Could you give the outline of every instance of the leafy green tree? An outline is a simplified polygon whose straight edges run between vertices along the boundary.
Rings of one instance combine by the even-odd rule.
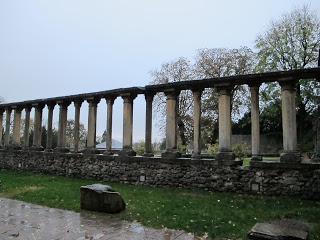
[[[298,69],[317,66],[318,50],[320,46],[320,21],[316,14],[310,10],[308,6],[304,6],[284,15],[277,21],[272,22],[267,31],[257,37],[256,42],[256,46],[258,50],[258,57],[259,61],[257,67],[257,71],[261,72],[266,71],[287,70]],[[298,131],[299,139],[302,139],[304,129],[309,129],[312,119],[310,118],[316,109],[315,96],[320,96],[320,83],[316,81],[300,80],[297,86],[297,103]],[[279,102],[280,88],[276,83],[265,85],[263,89],[264,94],[263,96],[264,107],[271,107],[275,101]]]
[[[140,156],[144,154],[145,145],[145,141],[142,140],[133,144],[133,148],[134,150],[137,154],[138,155]]]
[[[74,148],[74,135],[75,121],[73,120],[67,120],[66,135],[66,147],[71,149]],[[81,122],[79,125],[79,149],[81,149],[85,148],[87,133],[87,132],[83,124]]]

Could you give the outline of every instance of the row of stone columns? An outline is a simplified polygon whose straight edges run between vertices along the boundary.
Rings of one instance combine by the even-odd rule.
[[[300,157],[297,148],[296,112],[295,96],[296,96],[295,82],[289,82],[283,81],[279,83],[281,87],[282,111],[283,135],[283,152],[280,159],[283,162],[300,162]],[[219,130],[219,152],[216,157],[219,160],[226,162],[235,160],[235,158],[231,148],[231,138],[232,134],[231,121],[231,86],[224,86],[222,87],[217,87],[218,94]],[[162,155],[162,157],[169,158],[179,157],[179,154],[177,148],[177,137],[176,108],[179,92],[173,89],[165,91],[166,99],[166,150]],[[259,111],[259,89],[260,83],[255,84],[250,84],[251,102],[251,110],[252,156],[252,160],[261,161],[262,159],[260,151],[260,134]],[[193,116],[194,127],[193,146],[193,158],[200,158],[201,150],[200,141],[201,135],[200,137],[201,97],[202,89],[194,89],[193,92],[194,107]]]
[[[48,111],[46,150],[48,151],[52,150],[53,118],[53,112],[55,105],[59,104],[58,142],[56,150],[64,152],[69,151],[66,147],[66,134],[68,107],[71,103],[71,101],[65,100],[47,103]],[[132,148],[133,118],[133,101],[137,95],[129,93],[127,94],[122,94],[121,96],[123,100],[123,149],[119,154],[128,155],[136,155]],[[20,133],[21,115],[22,107],[14,107],[6,108],[6,120],[4,145],[7,147],[12,146],[20,147]],[[32,148],[36,150],[41,150],[42,111],[45,105],[43,104],[34,104],[34,105],[24,107],[26,115],[25,117],[24,142],[24,148],[29,147],[29,137],[30,115],[31,108],[35,107],[34,124],[34,131]],[[86,152],[96,152],[95,146],[96,144],[97,106],[100,101],[100,98],[88,98],[87,101],[89,105],[88,118],[88,128],[86,148]],[[114,99],[118,96],[106,97],[107,107],[106,138],[106,149],[105,154],[112,154],[112,119]],[[154,94],[151,94],[146,97],[147,106],[146,135],[146,155],[151,156],[152,152],[151,136],[152,122],[152,100]],[[79,152],[79,141],[80,111],[83,100],[74,100],[75,112],[74,147],[75,152]],[[12,145],[10,142],[10,121],[12,109],[14,110],[14,119]],[[0,113],[0,143],[2,143],[3,115],[4,112],[1,108]]]
[[[299,161],[297,150],[296,113],[295,102],[296,91],[294,82],[280,82],[281,89],[282,109],[283,137],[283,146],[284,152],[281,157],[281,161]],[[219,152],[217,156],[217,160],[230,161],[235,159],[231,149],[231,86],[221,86],[217,87],[218,95],[219,125]],[[177,147],[177,105],[178,97],[180,92],[175,89],[169,89],[164,92],[166,96],[166,151],[161,155],[166,158],[174,158],[180,156]],[[72,101],[66,100],[59,101],[47,103],[48,109],[48,121],[47,150],[52,149],[52,128],[53,110],[55,105],[59,104],[58,150],[67,152],[66,145],[66,131],[68,107]],[[135,155],[132,146],[133,120],[133,104],[136,94],[129,93],[125,94],[121,94],[123,101],[123,148],[119,155]],[[259,103],[259,83],[249,85],[251,96],[252,148],[252,158],[257,161],[261,160],[260,149]],[[201,96],[203,89],[193,89],[194,110],[193,120],[194,124],[193,151],[192,157],[198,160],[201,156],[201,147],[200,143],[201,135]],[[29,129],[30,113],[31,107],[35,107],[33,147],[41,149],[41,134],[42,112],[45,104],[33,104],[35,105],[25,107],[26,115],[24,134],[25,147],[29,145]],[[86,100],[89,104],[88,121],[87,150],[95,152],[96,137],[97,105],[101,99],[93,97]],[[22,108],[14,107],[6,108],[5,146],[9,146],[10,118],[12,108],[14,111],[13,140],[13,145],[20,146],[20,130],[21,114]],[[146,106],[145,156],[153,156],[152,151],[152,107],[154,92],[145,92]],[[106,137],[106,149],[105,154],[112,154],[112,118],[114,101],[117,96],[106,97],[107,106]],[[80,111],[83,100],[74,100],[75,112],[74,151],[78,153],[79,147],[79,137]],[[1,110],[0,119],[2,124],[3,110]],[[0,136],[2,139],[2,127],[0,125]]]

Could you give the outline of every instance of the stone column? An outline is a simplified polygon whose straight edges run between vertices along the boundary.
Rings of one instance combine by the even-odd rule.
[[[25,110],[25,115],[26,113],[24,121],[23,140],[23,148],[25,149],[29,148],[29,137],[30,121],[30,116],[31,108],[30,106],[26,106],[24,110]]]
[[[154,95],[154,93],[147,93],[145,94],[146,104],[146,114],[145,133],[145,151],[144,156],[150,157],[154,156],[152,148],[152,107]]]
[[[301,161],[300,153],[297,150],[297,138],[296,115],[296,82],[288,82],[280,82],[281,87],[282,117],[283,139],[283,152],[280,157],[280,162],[287,162],[291,163],[294,162],[296,163]]]
[[[3,117],[4,109],[0,109],[0,148],[4,147],[3,146]]]
[[[259,112],[259,84],[255,85],[250,85],[251,99],[251,136],[252,156],[252,160],[257,161],[262,161],[262,158],[260,154],[260,133]]]
[[[44,105],[42,104],[34,104],[33,106],[35,107],[34,124],[34,131],[33,140],[33,144],[32,148],[35,150],[43,150],[43,146],[42,148],[41,143],[42,123],[42,112]]]
[[[315,139],[315,149],[314,154],[312,158],[312,161],[316,162],[320,162],[320,119],[319,114],[314,124],[315,124],[315,130],[316,134]]]
[[[202,90],[196,89],[198,90],[193,90],[194,107],[193,116],[193,127],[194,131],[193,144],[193,149],[192,158],[196,159],[200,159],[201,157],[201,141],[200,143],[201,137],[201,127],[200,123],[201,119],[201,98]]]
[[[218,100],[219,122],[219,153],[218,153],[216,158],[220,161],[226,163],[227,163],[234,160],[235,158],[234,154],[232,153],[231,146],[231,134],[232,136],[231,127],[231,107],[230,103],[231,99],[231,92],[230,88],[224,87],[219,88],[217,89],[219,94]]]
[[[163,158],[170,158],[174,159],[180,156],[180,154],[177,149],[177,99],[179,95],[180,92],[175,90],[170,90],[165,92],[166,98],[166,150],[162,155]]]
[[[13,146],[16,148],[20,148],[21,143],[20,138],[21,120],[21,111],[22,109],[18,107],[15,107],[14,110],[14,115],[13,132]]]
[[[24,137],[24,147],[25,149],[29,148],[29,136],[30,120],[30,116],[31,108],[32,107],[29,106],[25,107],[25,120]]]
[[[97,104],[99,103],[100,99],[88,99],[87,101],[89,104],[88,123],[87,145],[87,147],[86,151],[90,153],[96,153],[97,151],[95,147],[96,147],[96,126],[97,108]]]
[[[137,95],[132,94],[128,93],[130,94],[124,94],[120,96],[123,98],[123,147],[122,151],[119,152],[120,155],[130,156],[134,156],[137,154],[136,153],[132,148],[133,128],[133,101],[136,96]]]
[[[108,97],[107,99],[106,97],[107,109],[107,116],[106,133],[106,151],[103,153],[106,155],[112,155],[112,122],[113,110],[113,106],[115,98],[116,97]]]
[[[10,143],[10,123],[11,113],[12,109],[10,108],[6,108],[6,123],[5,134],[4,145],[5,147],[9,147]]]
[[[53,118],[53,112],[55,105],[55,103],[49,103],[48,105],[47,103],[48,109],[48,114],[47,131],[46,147],[46,151],[52,151],[53,143],[52,137],[53,135],[53,130],[52,126]]]
[[[76,154],[79,150],[79,139],[80,121],[80,113],[82,102],[82,101],[77,100],[79,101],[74,101],[75,111],[75,120],[74,137],[74,152],[76,152]]]
[[[68,107],[70,104],[70,102],[64,101],[59,101],[61,102],[57,102],[59,106],[59,118],[58,133],[57,146],[57,150],[63,152],[67,152],[70,150],[66,148],[66,137],[67,119]]]

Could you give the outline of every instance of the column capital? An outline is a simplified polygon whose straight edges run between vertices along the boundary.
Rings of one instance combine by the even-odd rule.
[[[109,104],[113,105],[115,100],[118,96],[113,95],[111,96],[106,96],[105,99],[107,104],[109,105]]]
[[[81,106],[83,102],[83,100],[81,99],[75,99],[74,101],[73,99],[74,106],[77,107],[81,107]]]
[[[5,112],[7,113],[11,113],[12,112],[12,108],[9,106],[5,108]]]
[[[180,90],[174,89],[167,89],[169,90],[165,90],[164,93],[166,95],[167,99],[175,99],[179,96],[180,92]]]
[[[293,80],[288,81],[289,80],[285,81],[278,81],[281,87],[282,92],[284,90],[295,91],[296,89],[297,80],[291,81]]]
[[[56,103],[61,107],[68,107],[71,103],[71,101],[69,100],[58,100]]]
[[[56,104],[55,102],[50,102],[46,103],[46,104],[49,110],[53,110]]]
[[[220,86],[216,87],[217,90],[219,95],[226,95],[230,96],[231,94],[232,86]]]
[[[25,105],[24,108],[26,112],[30,112],[32,108],[32,106],[30,105]]]
[[[152,102],[154,97],[156,93],[154,92],[147,92],[143,95],[145,95],[145,99],[148,103],[148,101],[151,102]]]
[[[32,106],[33,107],[36,109],[42,110],[44,108],[45,104],[41,103],[33,103]]]
[[[16,111],[19,112],[21,112],[23,108],[22,106],[14,105],[16,106],[12,106],[11,108]]]
[[[203,90],[203,88],[193,88],[195,89],[191,89],[194,97],[198,97],[197,96],[201,97]]]
[[[194,87],[196,88],[192,88],[191,91],[194,93],[200,93],[200,96],[204,90],[204,88],[200,88]]]
[[[125,93],[120,95],[122,98],[125,104],[126,103],[131,103],[137,96],[137,94],[133,93]]]
[[[102,99],[95,97],[89,97],[91,98],[87,98],[86,101],[90,104],[92,104],[97,105],[100,101]]]
[[[261,83],[259,82],[251,82],[247,84],[250,88],[259,88],[261,85]]]

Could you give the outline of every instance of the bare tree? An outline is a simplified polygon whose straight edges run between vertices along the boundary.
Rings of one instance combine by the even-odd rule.
[[[254,53],[248,48],[244,47],[239,49],[202,49],[198,51],[194,62],[182,57],[174,61],[162,65],[159,70],[151,71],[152,80],[152,84],[158,84],[172,82],[178,82],[187,80],[226,76],[249,73],[253,72],[254,66]],[[217,120],[218,114],[217,108],[218,108],[217,92],[213,89],[206,89],[203,94],[202,99],[203,104],[202,111],[202,135],[205,141],[213,142],[216,136],[213,134]],[[178,109],[178,125],[179,135],[182,145],[186,145],[192,140],[193,129],[192,125],[193,99],[191,91],[182,91],[179,97]],[[232,91],[232,107],[234,118],[238,117],[244,110],[245,104],[247,100],[248,92],[246,88],[242,86],[236,86]],[[158,124],[163,131],[165,124],[165,98],[163,94],[158,94],[155,98],[155,112],[158,116]]]
[[[254,70],[256,64],[254,58],[255,60],[255,55],[251,49],[247,47],[243,47],[239,49],[226,49],[222,48],[214,49],[203,49],[199,50],[196,59],[196,65],[195,70],[197,75],[201,78],[207,78],[220,77],[252,73]],[[231,94],[231,108],[233,115],[234,119],[238,118],[244,110],[244,109],[247,104],[248,94],[247,87],[238,85],[232,89]],[[213,89],[208,89],[204,94],[204,105],[211,109],[210,115],[217,119],[217,92]],[[205,103],[208,99],[209,103]],[[212,105],[210,108],[210,103]]]
[[[182,57],[172,62],[162,64],[159,70],[155,70],[151,72],[152,84],[160,84],[172,82],[179,82],[194,79],[194,74],[193,67],[191,63],[188,59]],[[192,93],[189,91],[182,91],[179,96],[178,107],[178,112],[177,121],[179,137],[182,145],[186,145],[192,133],[192,121],[191,123],[192,106],[193,102],[192,97]],[[158,120],[158,124],[161,130],[164,131],[166,116],[165,105],[166,101],[165,97],[163,93],[160,93],[155,96],[154,103],[154,111],[156,115]]]

